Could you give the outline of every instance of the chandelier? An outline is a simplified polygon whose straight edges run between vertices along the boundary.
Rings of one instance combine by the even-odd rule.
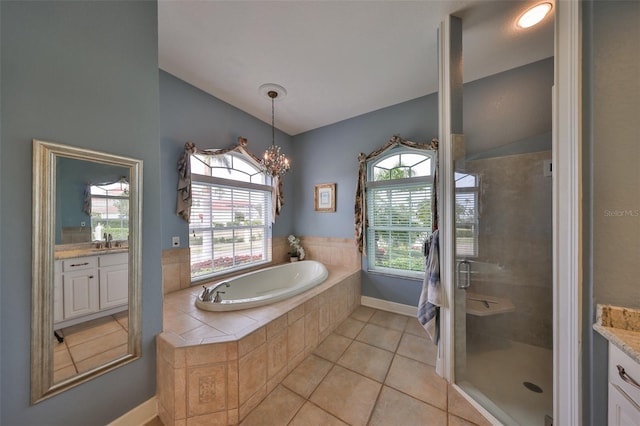
[[[279,177],[283,175],[289,170],[290,166],[289,161],[285,155],[280,152],[281,148],[275,144],[275,128],[274,101],[278,96],[286,94],[286,91],[280,86],[272,84],[266,84],[260,87],[261,92],[262,92],[271,99],[272,113],[272,144],[264,153],[261,162],[262,167],[266,173],[273,177]]]

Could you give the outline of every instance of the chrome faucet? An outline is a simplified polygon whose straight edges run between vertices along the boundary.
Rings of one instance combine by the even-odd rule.
[[[218,291],[216,290],[224,284],[227,288],[230,287],[230,283],[227,281],[223,281],[218,283],[212,287],[208,288],[205,286],[203,286],[204,290],[201,296],[202,301],[218,303],[222,301],[220,294],[224,294],[226,292]],[[213,296],[215,292],[215,297]]]

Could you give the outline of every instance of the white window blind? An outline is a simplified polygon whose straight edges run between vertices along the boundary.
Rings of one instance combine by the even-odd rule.
[[[191,278],[196,279],[228,272],[271,261],[270,238],[271,192],[269,188],[261,189],[256,185],[237,182],[237,187],[231,180],[230,185],[206,182],[206,176],[193,175],[192,189],[193,199],[191,214],[189,246],[191,250]]]
[[[369,219],[367,235],[369,270],[392,273],[406,271],[405,275],[411,275],[424,270],[424,258],[421,245],[431,232],[431,224],[432,218],[431,211],[432,183],[430,178],[421,178],[422,182],[418,182],[414,179],[397,179],[384,185],[371,185],[367,190],[367,206]]]

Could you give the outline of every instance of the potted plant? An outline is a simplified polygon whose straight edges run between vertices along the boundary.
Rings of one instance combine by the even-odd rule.
[[[299,260],[303,260],[305,256],[305,252],[303,248],[300,244],[300,239],[293,235],[289,235],[288,240],[290,247],[289,253],[291,263]]]

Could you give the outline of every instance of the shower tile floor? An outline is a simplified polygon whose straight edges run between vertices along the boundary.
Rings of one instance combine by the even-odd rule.
[[[506,424],[517,424],[525,426],[536,426],[545,424],[545,415],[552,416],[553,412],[553,357],[552,350],[513,341],[505,341],[500,345],[492,348],[485,345],[471,345],[467,361],[468,372],[467,381],[462,381],[461,386],[470,394],[479,399],[477,392],[490,399],[497,409],[496,416]],[[534,392],[525,386],[525,381],[538,386],[538,392]]]
[[[301,425],[486,425],[490,424],[452,387],[435,373],[436,348],[430,341],[417,319],[374,309],[360,306],[296,368],[240,423],[245,426],[258,425]]]

